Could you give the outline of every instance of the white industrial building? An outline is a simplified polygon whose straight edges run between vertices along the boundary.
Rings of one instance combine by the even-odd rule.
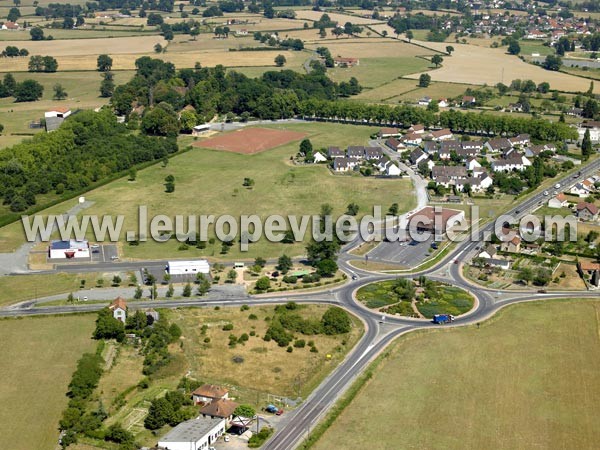
[[[201,273],[207,275],[210,273],[210,266],[208,260],[186,260],[184,261],[169,261],[166,267],[166,271],[171,275],[187,275]]]
[[[159,440],[157,447],[170,450],[206,450],[224,434],[226,422],[223,418],[200,417],[180,423]]]
[[[90,258],[90,250],[88,241],[85,240],[79,241],[71,239],[72,240],[56,240],[51,242],[49,248],[49,259],[71,259]]]

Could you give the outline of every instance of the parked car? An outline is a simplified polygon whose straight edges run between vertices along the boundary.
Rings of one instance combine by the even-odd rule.
[[[284,412],[284,410],[283,409],[279,409],[276,413],[277,416],[281,416]]]

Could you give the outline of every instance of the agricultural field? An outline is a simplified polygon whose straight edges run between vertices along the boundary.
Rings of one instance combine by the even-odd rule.
[[[34,102],[27,102],[15,103],[12,97],[0,99],[0,121],[5,128],[0,138],[0,149],[18,143],[23,139],[23,135],[11,135],[15,133],[32,135],[38,132],[45,132],[41,129],[30,129],[29,124],[44,117],[44,112],[52,107],[61,106],[69,106],[72,110],[81,109],[94,109],[108,103],[108,99],[99,97],[99,89],[101,81],[101,75],[95,71],[84,72],[76,71],[75,72],[35,73],[17,72],[13,74],[18,83],[26,79],[34,79],[44,86],[44,93],[41,100]],[[133,71],[118,71],[114,73],[115,85],[126,83],[133,75]],[[69,95],[65,100],[57,101],[52,99],[54,94],[53,89],[55,84],[61,84]]]
[[[479,86],[455,83],[437,82],[433,82],[426,88],[417,88],[401,94],[388,100],[393,102],[398,101],[404,101],[415,102],[424,97],[424,96],[428,96],[435,100],[438,100],[444,98],[448,99],[458,97],[464,94],[467,89],[478,89]]]
[[[346,22],[350,22],[356,25],[361,25],[377,23],[381,23],[382,21],[369,18],[357,17],[357,16],[338,13],[332,12],[326,12],[332,21],[336,21],[343,26]],[[315,11],[306,9],[308,10],[296,10],[296,18],[305,20],[314,21],[318,21],[324,13],[323,11]]]
[[[406,93],[419,90],[418,83],[416,80],[400,78],[370,89],[369,88],[365,89],[359,94],[352,99],[371,102],[394,101],[394,98]]]
[[[45,449],[50,450],[56,448],[58,437],[57,425],[68,400],[65,394],[77,361],[84,352],[94,351],[96,345],[90,338],[94,325],[94,316],[85,315],[62,317],[48,317],[0,320],[0,339],[2,343],[0,350],[0,375],[2,382],[0,389],[0,402],[5,406],[0,412],[0,448],[15,450]]]
[[[515,79],[530,79],[537,83],[545,81],[550,83],[551,88],[569,92],[578,91],[586,91],[589,87],[589,80],[573,76],[560,72],[547,71],[540,67],[525,63],[516,57],[506,54],[504,49],[496,49],[460,44],[452,44],[455,49],[451,57],[445,56],[441,67],[429,72],[433,80],[469,84],[483,84],[494,85],[502,81],[506,84]],[[447,44],[443,43],[422,42],[423,45],[442,51]],[[418,79],[420,74],[411,74],[409,78]],[[598,85],[595,89],[600,92]]]
[[[600,351],[597,329],[600,315],[600,301],[565,300],[561,301],[543,301],[509,307],[481,325],[414,333],[399,339],[379,365],[372,377],[316,444],[314,449],[411,448],[448,449],[481,448],[509,449],[522,448],[566,448],[593,449],[597,447],[597,425],[600,415],[595,399],[600,395],[600,360],[592,356]],[[401,432],[382,432],[382,430],[397,430],[402,423]]]
[[[401,211],[408,211],[414,204],[411,181],[367,178],[357,175],[333,175],[324,165],[292,166],[288,160],[298,152],[298,141],[254,155],[245,155],[196,147],[185,153],[170,159],[169,165],[165,168],[158,165],[139,171],[135,183],[123,178],[86,194],[86,198],[94,203],[84,214],[122,214],[126,216],[124,230],[137,230],[137,214],[130,214],[141,205],[147,205],[150,215],[159,213],[173,216],[177,214],[257,214],[263,217],[273,214],[318,214],[321,203],[331,203],[334,215],[343,214],[348,203],[355,202],[360,206],[360,216],[372,210],[373,204],[382,204],[384,209],[397,202]],[[365,145],[370,135],[379,129],[375,127],[360,127],[348,125],[315,123],[270,125],[269,128],[305,133],[316,149],[330,146]],[[209,245],[203,250],[192,247],[184,252],[178,251],[179,243],[173,240],[166,243],[146,242],[136,246],[123,245],[125,256],[132,258],[163,258],[167,255],[184,258],[205,256],[218,259],[221,245]],[[304,244],[271,244],[264,239],[251,245],[249,253],[241,253],[235,245],[224,258],[276,257],[285,252],[290,255],[304,254]],[[0,237],[5,248],[18,247],[23,238],[19,223],[0,229]],[[163,178],[170,174],[175,177],[175,195],[165,193]],[[254,179],[255,184],[250,190],[242,186],[245,177]],[[70,208],[72,201],[53,208],[64,212]],[[189,138],[181,143],[202,143]]]

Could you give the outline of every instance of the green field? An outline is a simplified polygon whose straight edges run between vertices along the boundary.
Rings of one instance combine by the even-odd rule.
[[[0,138],[0,148],[13,145],[21,141],[25,137],[17,134],[43,132],[43,130],[29,128],[29,123],[44,117],[44,112],[57,105],[70,107],[73,111],[79,108],[84,109],[92,109],[107,104],[109,99],[99,97],[99,90],[101,79],[100,73],[93,71],[84,71],[80,72],[32,73],[21,73],[17,72],[13,74],[18,83],[26,79],[34,79],[44,86],[43,98],[38,101],[15,103],[12,97],[0,99],[0,121],[5,127]],[[115,85],[122,84],[128,81],[133,76],[133,71],[119,71],[114,73]],[[55,84],[61,84],[68,94],[67,99],[59,101],[53,100],[53,88]]]
[[[597,424],[600,418],[597,400],[600,393],[600,341],[598,334],[600,301],[567,300],[529,303],[508,308],[479,327],[474,326],[414,333],[400,339],[382,361],[372,377],[313,448],[376,449],[402,448],[437,449],[529,449],[535,448],[572,449],[597,449]]]
[[[352,77],[356,77],[360,84],[366,87],[376,87],[405,75],[425,71],[432,66],[427,60],[412,56],[404,57],[391,57],[361,58],[359,66],[347,68],[336,68],[328,69],[327,73],[332,80],[338,82],[347,81]]]
[[[534,53],[538,53],[540,56],[544,56],[552,54],[556,54],[553,48],[548,46],[543,45],[543,42],[538,41],[534,40],[520,40],[519,43],[521,50],[520,54],[524,56],[530,56]]]
[[[177,214],[234,214],[257,214],[263,217],[273,214],[319,214],[322,203],[333,205],[333,215],[342,215],[349,203],[355,202],[360,206],[359,216],[372,211],[373,205],[381,205],[384,212],[393,203],[398,203],[401,211],[409,210],[414,204],[412,185],[408,179],[397,180],[366,178],[359,175],[333,175],[326,166],[318,165],[295,166],[288,160],[298,152],[298,141],[253,156],[196,148],[171,159],[168,166],[157,165],[139,172],[134,183],[124,178],[88,193],[85,198],[96,203],[84,214],[125,214],[124,230],[137,230],[137,205],[146,205],[150,214],[165,214],[171,217]],[[304,254],[304,244],[273,244],[264,239],[251,245],[249,253],[241,253],[235,244],[227,255],[220,256],[220,243],[210,244],[203,251],[191,246],[188,251],[178,251],[179,243],[173,239],[166,243],[145,242],[137,246],[123,245],[125,256],[133,258],[153,258],[162,259],[168,256],[183,258],[205,256],[219,258],[275,257],[284,252],[290,255]],[[309,123],[301,124],[268,125],[272,127],[305,132],[316,149],[328,146],[366,145],[369,137],[378,128],[335,124]],[[0,239],[5,247],[11,248],[18,244],[19,224],[14,224],[0,230]],[[175,177],[175,193],[165,194],[164,178],[170,174]],[[242,184],[245,177],[254,179],[256,185],[251,189],[244,188]],[[73,205],[71,201],[53,208],[66,211]]]
[[[14,319],[0,321],[0,359],[2,363],[0,367],[0,403],[4,406],[0,411],[0,448],[14,450],[55,449],[58,438],[57,424],[68,400],[65,394],[77,361],[83,352],[93,351],[95,345],[90,338],[94,324],[94,316],[84,315],[79,316]]]

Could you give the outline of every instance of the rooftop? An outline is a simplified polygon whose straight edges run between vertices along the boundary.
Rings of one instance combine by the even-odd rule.
[[[186,421],[181,423],[175,427],[159,440],[161,442],[197,442],[218,425],[223,419],[219,418],[203,417],[199,417],[199,418]]]

